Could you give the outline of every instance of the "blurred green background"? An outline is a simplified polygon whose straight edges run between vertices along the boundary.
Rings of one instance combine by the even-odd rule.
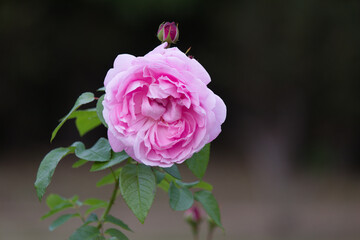
[[[52,148],[69,145],[74,141],[80,139],[73,124],[67,122],[51,146],[49,140],[51,131],[56,127],[58,119],[65,115],[80,94],[100,87],[117,54],[128,53],[138,56],[145,54],[159,44],[155,34],[161,21],[175,21],[179,23],[180,37],[177,46],[184,52],[191,46],[191,53],[208,71],[212,78],[209,87],[224,100],[228,108],[228,115],[221,134],[212,146],[212,158],[206,178],[215,185],[215,192],[222,209],[224,225],[228,230],[225,236],[219,231],[215,239],[318,239],[360,239],[360,190],[359,131],[360,29],[360,1],[350,0],[231,1],[195,0],[152,1],[140,0],[70,0],[56,1],[34,0],[28,1],[0,0],[0,77],[1,81],[0,168],[0,239],[65,239],[74,228],[70,223],[56,233],[48,233],[46,221],[42,222],[38,219],[45,211],[45,204],[38,203],[32,186],[40,159]],[[159,193],[160,199],[143,227],[136,222],[123,204],[118,206],[127,216],[138,234],[132,235],[131,239],[190,239],[187,227],[182,221],[181,213],[174,213],[168,209],[166,196]],[[96,179],[86,170],[71,170],[73,160],[69,159],[55,173],[55,178],[50,190],[68,197],[80,191],[85,196],[103,196],[101,189],[94,191]],[[81,139],[91,145],[98,136],[105,136],[105,129],[99,129]]]

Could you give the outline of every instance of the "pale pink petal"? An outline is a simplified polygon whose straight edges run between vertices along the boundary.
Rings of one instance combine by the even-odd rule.
[[[167,104],[165,114],[164,112],[163,116],[162,116],[165,121],[170,123],[176,121],[180,119],[182,115],[182,106],[177,104],[174,100],[172,100]]]
[[[215,95],[216,103],[214,110],[213,108],[213,113],[214,111],[218,123],[221,124],[225,121],[226,117],[226,115],[227,109],[225,104],[221,98],[219,96]]]
[[[114,151],[115,152],[119,152],[123,151],[125,146],[122,143],[122,142],[117,139],[109,129],[108,131],[108,138],[110,145]]]
[[[141,113],[145,116],[147,116],[152,118],[155,120],[159,120],[164,112],[167,109],[160,104],[154,101],[148,101],[150,100],[146,97],[144,97],[142,103]]]
[[[131,66],[132,60],[134,60],[136,57],[132,55],[128,54],[121,54],[117,56],[114,62],[114,67],[118,72],[125,71]]]

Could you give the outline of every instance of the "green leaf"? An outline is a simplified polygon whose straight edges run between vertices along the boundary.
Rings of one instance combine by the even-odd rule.
[[[163,170],[172,176],[180,180],[181,180],[181,176],[177,166],[175,164],[170,167],[168,168],[162,168]]]
[[[97,215],[95,213],[91,213],[88,217],[85,222],[85,224],[88,224],[94,222],[98,222],[99,221]]]
[[[82,105],[85,104],[92,102],[94,99],[94,94],[89,92],[84,92],[86,93],[81,94],[76,101],[73,107],[67,115],[63,118],[59,124],[52,133],[51,139],[50,142],[54,139],[57,133],[61,127],[67,120],[72,113],[78,108]]]
[[[118,240],[128,240],[128,238],[120,231],[116,229],[112,228],[108,229],[105,232],[105,233],[110,235],[110,236],[114,237]]]
[[[105,220],[104,218],[105,222],[109,222],[121,227],[122,228],[129,231],[133,232],[128,226],[127,224],[126,224],[121,220],[109,214],[107,216],[106,214]]]
[[[80,206],[82,206],[83,203],[77,199],[79,199],[79,197],[80,196],[77,195],[73,196],[70,200],[69,198],[70,203],[72,203],[75,207],[75,205]]]
[[[104,108],[102,103],[104,99],[105,95],[105,94],[103,95],[98,99],[96,107],[96,111],[99,119],[103,125],[107,128],[108,128],[108,126],[103,116],[103,110]]]
[[[73,113],[69,118],[69,119],[74,116],[76,118],[75,123],[77,128],[80,135],[81,136],[85,135],[88,132],[101,125],[101,122],[99,118],[95,109],[89,109],[87,110],[79,110]]]
[[[156,186],[155,176],[150,167],[142,164],[127,164],[123,169],[120,174],[120,185],[121,193],[125,201],[134,214],[138,219],[143,224],[151,206],[155,196]]]
[[[50,209],[54,209],[61,204],[66,203],[68,203],[67,199],[64,198],[57,194],[50,194],[46,199],[46,203]]]
[[[84,225],[79,228],[70,236],[69,240],[98,240],[100,236],[100,230],[94,226]]]
[[[210,152],[210,143],[209,143],[205,145],[204,148],[197,153],[194,154],[190,159],[186,160],[186,164],[191,171],[192,171],[195,176],[201,179],[204,175],[206,171],[209,160]]]
[[[96,210],[102,208],[106,208],[108,205],[108,203],[104,201],[105,202],[94,205],[90,205],[91,207],[86,210],[85,215],[87,215]]]
[[[169,183],[173,181],[174,181],[178,180],[169,174],[167,172],[165,175],[165,178]]]
[[[68,202],[63,202],[65,203],[62,203],[58,205],[54,208],[52,209],[47,213],[41,217],[41,220],[43,220],[61,211],[66,209],[74,207],[72,206],[74,205]]]
[[[113,184],[115,181],[113,173],[111,173],[107,175],[100,179],[96,184],[97,187],[101,187],[101,186],[109,184]],[[118,168],[118,169],[114,171],[115,176],[117,176],[118,177],[122,169],[123,168]]]
[[[200,181],[199,183],[192,187],[194,188],[198,188],[206,190],[211,192],[213,190],[213,186],[211,184],[204,181]]]
[[[158,187],[162,189],[166,192],[168,192],[168,190],[170,186],[169,182],[164,179],[164,180],[161,181],[158,185]]]
[[[98,88],[97,91],[105,91],[105,87],[100,87],[102,88]]]
[[[193,205],[194,199],[192,192],[188,189],[186,188],[178,188],[172,181],[168,192],[170,200],[170,207],[174,210],[179,211],[183,211],[188,209]]]
[[[182,182],[178,180],[176,180],[176,183],[181,186],[183,187],[190,188],[198,188],[210,191],[212,191],[213,188],[212,185],[204,181],[196,181],[188,183]]]
[[[89,149],[85,149],[84,143],[80,142],[76,142],[71,145],[75,147],[75,155],[79,158],[89,161],[94,161],[105,162],[109,160],[111,156],[111,147],[107,139],[103,138],[101,138]]]
[[[196,192],[195,193],[195,199],[202,204],[203,207],[209,216],[209,217],[213,219],[216,224],[221,228],[223,229],[221,222],[220,212],[218,204],[211,192],[204,190]]]
[[[176,180],[176,182],[175,180],[176,184],[182,187],[189,188],[191,188],[197,185],[200,181],[196,181],[188,183],[180,181],[181,180]]]
[[[111,150],[111,157],[109,161],[107,162],[94,162],[90,170],[91,172],[96,171],[103,170],[111,167],[115,165],[120,163],[129,158],[129,156],[124,152],[126,151],[118,152],[117,153],[112,151]]]
[[[35,188],[40,202],[47,188],[51,181],[51,179],[58,164],[60,160],[73,150],[70,148],[58,148],[51,151],[45,156],[40,165],[38,170],[36,179],[35,184]]]
[[[83,159],[79,159],[79,160],[75,162],[72,166],[72,168],[76,168],[80,167],[88,162],[88,161]]]
[[[107,205],[107,201],[101,200],[102,199],[92,198],[88,198],[90,199],[86,199],[83,203],[85,205],[93,206],[96,205],[103,204]]]
[[[42,220],[47,218],[52,215],[63,210],[70,208],[74,208],[76,204],[77,205],[80,206],[83,204],[79,201],[78,200],[78,196],[76,195],[69,199],[64,198],[56,194],[51,194],[47,197],[46,202],[47,204],[50,209],[50,211],[40,218],[42,219]]]
[[[162,183],[161,182],[165,177],[165,173],[161,172],[154,168],[153,169],[153,170],[155,174],[156,180],[156,184]]]
[[[75,217],[79,217],[80,215],[76,213],[77,214],[66,214],[59,217],[54,221],[52,223],[49,227],[49,230],[52,231],[66,222],[70,219]]]

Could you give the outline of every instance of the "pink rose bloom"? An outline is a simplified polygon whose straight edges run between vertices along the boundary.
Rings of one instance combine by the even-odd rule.
[[[105,120],[108,125],[108,137],[110,145],[115,152],[119,152],[123,150],[136,161],[151,166],[170,167],[175,163],[180,164],[202,149],[204,145],[215,139],[221,131],[221,125],[224,121],[226,116],[226,107],[223,101],[206,86],[210,81],[210,76],[198,61],[188,57],[176,47],[166,49],[167,43],[163,43],[152,51],[142,57],[137,57],[127,54],[118,55],[114,63],[114,67],[108,71],[104,83],[106,91],[105,98],[103,102],[104,109],[103,114]]]

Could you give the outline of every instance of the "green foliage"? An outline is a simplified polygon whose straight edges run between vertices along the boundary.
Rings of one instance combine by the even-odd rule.
[[[51,194],[47,197],[46,202],[50,210],[42,219],[44,219],[56,213],[66,209],[72,208],[77,210],[81,205],[90,206],[90,208],[86,211],[85,215],[89,215],[85,221],[83,216],[81,216],[79,212],[75,213],[64,214],[60,216],[49,226],[49,230],[52,231],[66,222],[72,218],[76,217],[80,218],[83,222],[83,226],[77,229],[70,237],[70,239],[105,239],[101,234],[100,230],[103,222],[107,222],[112,223],[128,231],[132,231],[129,226],[119,219],[113,216],[108,214],[104,214],[100,220],[98,218],[96,214],[90,212],[96,209],[109,207],[109,203],[103,200],[95,198],[89,198],[82,202],[80,202],[77,196],[67,199],[56,194]],[[127,239],[126,236],[117,230],[111,230],[107,233],[115,238],[113,239]],[[96,222],[99,224],[96,228],[92,226],[86,227],[90,224]],[[116,195],[116,191],[114,194]]]
[[[83,204],[79,201],[77,196],[72,197],[71,199],[67,199],[60,196],[56,194],[51,194],[47,197],[46,202],[47,204],[50,210],[50,211],[41,217],[42,220],[47,218],[57,213],[66,209],[77,207],[82,205]]]
[[[105,233],[110,235],[111,236],[116,238],[114,239],[121,240],[128,240],[128,238],[120,231],[116,229],[112,228],[108,229],[105,232]]]
[[[164,173],[160,171],[155,168],[153,168],[154,173],[156,178],[156,184],[159,184],[165,177],[165,173]]]
[[[77,128],[80,135],[81,136],[85,135],[88,132],[102,124],[97,114],[97,112],[95,108],[94,109],[80,110],[74,112],[67,118],[69,119],[76,118],[75,123]]]
[[[200,182],[192,187],[193,188],[198,188],[206,190],[211,192],[213,190],[213,186],[211,184],[204,181],[200,181]]]
[[[84,225],[79,228],[70,236],[69,240],[99,240],[100,234],[101,234],[99,229],[93,226],[85,225]]]
[[[129,158],[129,156],[124,152],[126,151],[119,152],[115,152],[111,151],[111,157],[109,161],[105,162],[97,162],[93,163],[92,167],[91,167],[90,171],[98,171],[106,169],[118,164]]]
[[[170,200],[170,207],[174,210],[179,211],[183,211],[188,209],[193,205],[194,199],[192,192],[187,188],[183,187],[178,187],[174,182],[170,182],[170,187],[168,192]]]
[[[122,169],[123,168],[118,168],[118,169],[100,179],[96,184],[97,187],[99,187],[109,184],[113,184],[115,181],[113,173],[117,177],[119,177],[120,173]]]
[[[138,219],[143,224],[154,199],[155,195],[156,187],[156,183],[155,176],[151,168],[142,164],[127,164],[123,169],[120,174],[120,185],[121,193],[125,201],[134,214]]]
[[[101,208],[106,208],[108,205],[109,204],[105,201],[102,202],[97,204],[91,205],[89,206],[91,207],[87,209],[85,213],[85,215],[88,215],[94,211]]]
[[[40,220],[43,220],[59,212],[69,208],[71,208],[74,206],[70,203],[61,203],[63,204],[59,204],[56,208],[52,209],[40,218],[42,219]]]
[[[163,179],[159,184],[158,182],[158,187],[159,187],[165,191],[166,192],[168,192],[169,186],[170,188],[170,183],[165,179]]]
[[[76,101],[73,107],[67,115],[63,118],[59,124],[52,133],[51,140],[49,141],[52,141],[55,137],[57,133],[62,126],[68,119],[72,113],[82,105],[89,103],[93,101],[94,101],[94,94],[89,92],[84,92],[86,93],[81,94]]]
[[[95,198],[88,198],[90,199],[86,199],[83,203],[85,205],[91,206],[104,205],[104,204],[107,205],[107,202],[103,200]]]
[[[103,110],[104,108],[102,103],[104,99],[105,95],[105,94],[103,95],[98,99],[96,107],[96,111],[99,119],[103,125],[107,128],[108,128],[108,126],[103,116]]]
[[[64,198],[56,194],[50,194],[46,199],[46,203],[50,209],[53,209],[59,205],[65,202],[67,202],[67,199]]]
[[[94,222],[98,222],[99,220],[96,214],[95,213],[91,213],[87,218],[85,222],[85,224],[88,224]]]
[[[75,162],[72,166],[72,168],[76,168],[80,167],[88,162],[88,161],[83,159],[79,159],[79,160]]]
[[[75,217],[79,217],[81,216],[77,213],[75,214],[66,214],[62,215],[59,217],[54,221],[52,223],[49,227],[49,230],[52,231],[66,222],[70,219]]]
[[[111,223],[127,231],[133,231],[123,221],[109,214],[111,208],[117,196],[119,188],[122,196],[131,210],[141,223],[144,223],[155,197],[156,185],[168,193],[170,206],[173,210],[182,211],[189,209],[193,204],[195,200],[201,203],[207,213],[214,222],[222,228],[218,204],[211,192],[213,188],[211,184],[201,180],[205,173],[208,164],[210,151],[210,144],[205,145],[203,149],[186,161],[188,167],[199,180],[192,182],[183,182],[179,169],[175,164],[169,168],[151,167],[138,163],[134,164],[130,157],[124,152],[113,152],[107,138],[101,138],[91,147],[86,149],[84,143],[77,141],[67,148],[57,148],[49,152],[42,161],[38,170],[35,186],[39,200],[41,200],[60,160],[70,153],[74,153],[79,159],[71,166],[76,169],[88,162],[92,162],[91,172],[109,169],[111,173],[103,177],[96,184],[97,188],[108,184],[115,184],[110,201],[93,198],[80,202],[77,196],[67,199],[55,194],[51,194],[47,197],[46,202],[50,210],[41,218],[44,219],[64,210],[72,209],[77,212],[60,215],[54,220],[48,228],[52,231],[72,218],[79,217],[84,224],[70,236],[69,240],[129,240],[122,232],[114,228],[103,230],[103,223]],[[108,127],[103,117],[103,106],[104,94],[99,98],[94,109],[76,110],[82,105],[94,101],[94,95],[90,93],[82,93],[70,111],[62,120],[52,133],[51,142],[63,124],[69,119],[75,119],[76,126],[81,136],[102,124]],[[104,207],[104,213],[99,217],[91,212]],[[113,171],[112,167],[122,163],[129,159],[124,166]],[[83,216],[78,209],[82,206],[88,207]],[[195,188],[204,189],[193,194],[190,190]],[[105,87],[97,90],[104,91]],[[96,228],[90,224],[97,224]],[[103,234],[109,235],[106,239]]]
[[[74,150],[71,148],[64,148],[60,147],[62,148],[57,148],[51,151],[45,156],[40,165],[38,170],[36,179],[35,183],[35,187],[39,200],[41,200],[46,190],[46,189],[50,183],[56,167],[61,159]]]
[[[105,218],[105,222],[113,223],[114,224],[121,227],[122,228],[129,231],[133,232],[128,226],[127,224],[126,224],[121,220],[113,216],[108,214]]]
[[[186,160],[186,164],[191,171],[192,171],[195,176],[201,179],[205,174],[209,160],[210,152],[210,143],[209,143],[205,145],[204,148],[197,153],[194,154],[190,159]]]
[[[196,181],[188,183],[183,182],[178,180],[176,180],[176,183],[180,186],[188,188],[198,188],[210,191],[212,191],[213,188],[212,185],[204,181]]]
[[[175,164],[170,167],[168,168],[162,168],[165,172],[176,178],[180,180],[182,179],[181,176],[180,172],[179,172],[178,168]]]
[[[91,148],[87,149],[85,149],[85,145],[81,142],[76,142],[71,145],[75,147],[75,155],[80,158],[88,161],[92,161],[105,162],[109,160],[111,156],[111,147],[107,139],[103,138],[100,138]]]
[[[91,207],[86,210],[85,215],[87,215],[91,213],[91,212],[101,208],[106,208],[108,206],[108,202],[106,201],[94,198],[92,198],[85,200],[83,203],[83,204]]]
[[[211,192],[204,190],[200,191],[199,191],[194,194],[195,200],[196,200],[201,203],[206,212],[209,216],[209,217],[213,219],[213,220],[219,227],[223,229],[221,222],[220,212],[218,204]]]

